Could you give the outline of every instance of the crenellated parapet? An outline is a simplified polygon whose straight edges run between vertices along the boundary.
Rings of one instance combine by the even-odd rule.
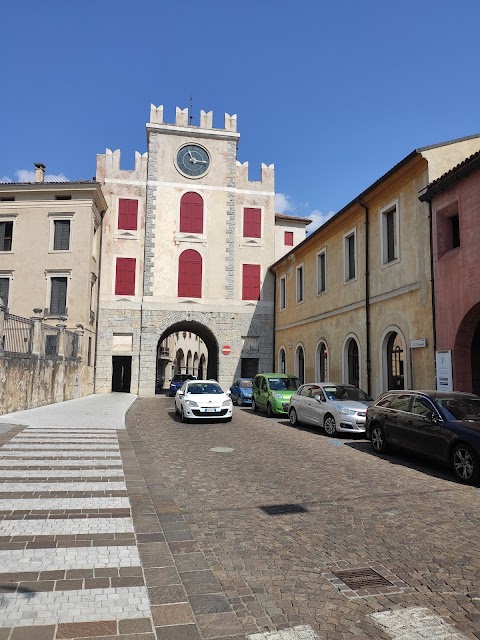
[[[176,107],[175,118],[175,123],[164,123],[164,110],[163,105],[157,106],[151,104],[150,111],[150,121],[147,125],[147,129],[151,125],[173,126],[182,128],[186,127],[198,129],[211,129],[218,132],[223,131],[230,133],[237,133],[237,114],[231,115],[225,112],[224,119],[224,125],[223,129],[213,128],[213,112],[200,110],[200,123],[198,127],[191,124],[189,109]]]
[[[107,179],[113,179],[145,182],[147,178],[147,173],[148,153],[141,154],[135,151],[135,165],[133,170],[120,169],[121,151],[118,149],[113,151],[107,148],[105,154],[97,154],[96,177],[96,181],[103,182]]]
[[[266,165],[265,163],[261,163],[261,180],[249,180],[249,165],[248,160],[242,163],[238,161],[236,163],[236,182],[237,188],[244,189],[262,191],[274,191],[274,164]]]

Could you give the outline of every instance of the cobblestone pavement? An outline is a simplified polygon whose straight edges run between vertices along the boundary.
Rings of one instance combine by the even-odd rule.
[[[299,640],[365,638],[416,640],[421,638],[470,639],[480,637],[480,553],[478,547],[480,500],[478,489],[458,484],[446,469],[422,460],[396,455],[381,457],[373,454],[367,441],[348,438],[330,438],[310,428],[292,428],[286,420],[270,419],[238,407],[230,424],[183,424],[175,418],[172,398],[138,399],[127,415],[127,429],[143,479],[135,484],[136,495],[130,494],[135,528],[157,540],[150,555],[141,557],[158,639],[165,640],[246,640]],[[345,570],[362,570],[356,584],[350,584]]]

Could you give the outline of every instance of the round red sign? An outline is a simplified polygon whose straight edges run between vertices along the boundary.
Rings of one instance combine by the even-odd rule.
[[[226,345],[222,347],[222,353],[225,355],[229,355],[231,352],[231,347],[227,345]]]

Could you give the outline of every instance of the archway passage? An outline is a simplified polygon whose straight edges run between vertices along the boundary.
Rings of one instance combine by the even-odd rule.
[[[453,375],[454,387],[455,391],[472,392],[480,396],[480,303],[476,303],[468,312],[464,317],[458,329],[453,350]]]
[[[347,383],[351,384],[359,388],[360,377],[359,366],[359,352],[358,345],[355,339],[351,338],[349,341],[347,349]]]
[[[155,388],[159,392],[160,382],[165,389],[173,373],[190,373],[201,379],[218,379],[219,353],[218,343],[214,335],[208,327],[196,321],[185,320],[175,323],[166,329],[159,338],[157,349],[157,362]],[[179,364],[178,356],[180,351],[183,358]]]
[[[400,337],[397,333],[393,332],[388,336],[387,343],[387,364],[388,386],[388,390],[399,390],[405,388],[404,373],[404,354],[402,346],[402,341]]]

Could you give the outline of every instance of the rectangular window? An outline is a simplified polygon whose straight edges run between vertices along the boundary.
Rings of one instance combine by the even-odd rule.
[[[242,300],[254,300],[258,301],[260,298],[260,265],[244,264],[243,267],[242,292]]]
[[[0,251],[11,251],[12,249],[13,222],[14,221],[2,221],[0,224]]]
[[[382,212],[382,248],[383,264],[387,264],[397,259],[398,258],[397,235],[397,208],[396,205]]]
[[[297,303],[303,302],[304,298],[304,279],[303,266],[299,266],[296,271],[296,299]]]
[[[452,242],[452,248],[456,248],[460,246],[460,234],[459,221],[459,217],[458,213],[450,217],[451,230]]]
[[[243,236],[250,238],[261,238],[261,209],[257,208],[244,208],[244,219]]]
[[[0,202],[11,202],[15,201],[15,196],[8,196],[4,197],[0,197]]]
[[[68,251],[70,248],[70,220],[54,220],[54,243],[53,248],[55,251],[59,250]]]
[[[317,255],[317,293],[321,293],[326,291],[326,249]]]
[[[57,335],[55,334],[47,334],[45,337],[45,355],[57,355]]]
[[[284,245],[287,246],[293,246],[294,243],[294,239],[293,232],[289,231],[285,231],[284,234]]]
[[[66,305],[67,295],[67,277],[51,277],[50,307],[50,315],[65,315],[67,309]]]
[[[355,237],[355,232],[354,232],[345,237],[345,281],[349,281],[355,278],[356,274]]]
[[[126,295],[131,296],[135,295],[135,283],[136,259],[132,258],[117,258],[116,263],[115,295]]]
[[[71,195],[55,195],[55,200],[61,201],[65,201],[73,199]]]
[[[87,361],[87,366],[91,366],[92,345],[92,338],[90,335],[88,338],[88,342]]]
[[[5,308],[8,308],[9,289],[10,283],[10,278],[0,277],[0,296],[2,297]]]
[[[287,277],[283,276],[280,279],[280,309],[285,309],[286,307],[286,278]]]
[[[138,208],[138,200],[124,199],[119,199],[118,224],[118,229],[123,230],[137,230]]]

